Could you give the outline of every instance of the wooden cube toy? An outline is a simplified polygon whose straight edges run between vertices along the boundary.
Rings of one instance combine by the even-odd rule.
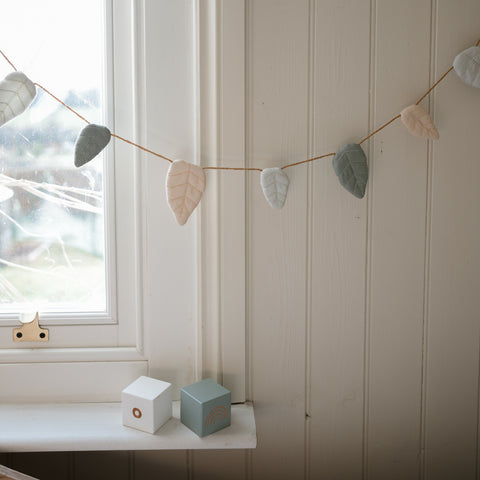
[[[231,423],[231,392],[211,379],[206,379],[181,389],[181,422],[201,437],[212,433],[230,425]]]
[[[149,433],[154,433],[165,423],[169,420],[172,415],[172,386],[170,383],[144,376],[141,376],[122,391],[122,409],[123,425],[130,427]]]

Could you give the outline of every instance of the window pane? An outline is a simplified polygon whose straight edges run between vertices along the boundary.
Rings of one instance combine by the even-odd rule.
[[[73,166],[74,141],[85,123],[38,87],[37,97],[27,111],[0,129],[0,313],[28,308],[49,311],[106,311],[105,240],[103,198],[103,160],[102,155],[78,170]],[[67,1],[63,0],[17,0],[3,5],[0,21],[0,47],[18,69],[23,72],[34,82],[41,84],[91,122],[104,124],[104,81],[105,50],[104,3],[100,0]],[[2,78],[13,70],[0,57],[0,74]]]

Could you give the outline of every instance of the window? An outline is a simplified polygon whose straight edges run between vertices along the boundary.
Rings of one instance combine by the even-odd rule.
[[[39,87],[37,97],[27,111],[0,129],[1,192],[0,197],[0,293],[1,316],[5,319],[7,311],[15,314],[26,309],[40,310],[44,314],[55,312],[107,311],[106,268],[105,254],[114,253],[111,248],[106,249],[104,221],[104,158],[99,158],[82,169],[75,169],[72,163],[75,138],[83,125],[83,121],[63,108]],[[40,4],[34,0],[23,0],[5,5],[2,29],[6,40],[5,51],[21,62],[30,77],[49,88],[70,106],[95,123],[108,123],[107,113],[106,82],[105,57],[112,54],[105,49],[104,3],[94,0],[72,3],[54,0]],[[12,70],[6,62],[2,62],[0,72],[2,78]],[[23,17],[22,27],[26,32],[18,31],[18,25],[9,19]],[[44,26],[56,18],[56,29],[49,29]],[[84,35],[84,26],[89,23],[89,35]],[[59,37],[67,38],[69,42],[58,42]],[[73,16],[76,22],[64,21]],[[33,49],[31,39],[35,39],[36,45]],[[25,17],[25,11],[34,13]]]
[[[34,102],[24,113],[0,128],[0,318],[7,319],[25,310],[40,311],[44,320],[50,314],[60,314],[64,317],[71,313],[95,312],[108,315],[112,305],[107,305],[107,278],[115,278],[106,266],[113,265],[115,254],[113,233],[106,228],[105,202],[111,202],[112,198],[104,181],[108,166],[104,154],[81,169],[76,169],[72,162],[76,137],[84,124],[82,120],[64,108],[39,87]],[[107,82],[113,73],[105,68],[107,58],[111,56],[112,41],[106,41],[105,3],[97,0],[70,3],[59,0],[53,0],[40,4],[34,0],[24,0],[5,5],[2,29],[6,39],[12,39],[3,47],[13,59],[18,59],[31,78],[50,89],[66,103],[94,123],[111,124]],[[18,25],[9,19],[23,17],[26,12],[31,12],[20,27],[26,30],[18,32]],[[6,61],[1,63],[0,74],[3,78],[12,70]],[[44,28],[52,19],[57,19],[55,29]],[[112,292],[115,288],[115,282],[109,281],[108,286]],[[89,27],[88,35],[83,34],[86,23]],[[32,50],[31,39],[35,39],[37,45]],[[69,40],[59,43],[59,36]],[[74,16],[75,22],[65,21]]]
[[[146,373],[147,363],[142,350],[142,319],[140,315],[138,279],[141,266],[139,262],[140,229],[136,229],[138,202],[136,179],[138,164],[131,149],[118,148],[113,141],[99,157],[80,169],[73,167],[73,148],[76,137],[85,123],[37,86],[37,97],[27,111],[1,128],[0,174],[5,200],[0,203],[1,230],[0,253],[0,374],[12,388],[3,395],[13,399],[95,398],[108,399],[133,377]],[[132,67],[133,38],[131,4],[127,1],[95,0],[76,2],[51,1],[41,5],[31,0],[23,0],[5,7],[0,23],[3,34],[1,47],[20,71],[72,107],[91,122],[107,125],[113,132],[118,127],[127,138],[133,137],[133,101],[124,106],[115,98],[117,93],[133,100],[133,76],[120,74]],[[12,342],[12,327],[18,327],[19,313],[39,310],[41,325],[50,329],[49,342],[34,344]],[[73,378],[90,378],[94,384],[97,375],[96,385],[82,393],[75,388]],[[5,61],[0,71],[3,76],[12,70]],[[27,395],[20,382],[36,387]],[[35,378],[52,379],[36,386]],[[109,374],[111,381],[100,380]],[[67,197],[69,207],[62,204]]]
[[[233,390],[234,402],[244,399],[245,356],[244,185],[241,177],[207,175],[207,190],[199,207],[184,228],[177,225],[165,199],[164,182],[170,164],[113,138],[108,148],[104,178],[114,198],[114,208],[107,212],[107,229],[115,229],[114,273],[106,277],[116,282],[116,295],[109,295],[112,306],[110,315],[87,311],[81,314],[50,312],[41,323],[50,329],[50,341],[31,349],[12,342],[12,328],[19,323],[13,319],[3,321],[0,330],[0,383],[12,388],[0,390],[0,401],[118,401],[121,389],[140,375],[146,374],[172,382],[178,392],[180,387],[204,376],[216,378]],[[210,165],[221,162],[228,149],[239,165],[243,162],[243,72],[242,55],[243,38],[241,2],[223,3],[159,0],[105,0],[107,36],[112,51],[104,70],[112,72],[106,91],[112,100],[108,127],[115,133],[167,156]],[[44,28],[56,29],[61,20],[55,19]],[[113,251],[107,240],[105,259]],[[45,81],[45,86],[55,93],[56,86]],[[33,81],[43,82],[24,68]],[[0,49],[9,51],[0,36]],[[222,44],[221,59],[215,45]],[[222,99],[220,92],[228,93],[228,99]],[[25,36],[35,43],[26,29]],[[214,149],[223,144],[224,151]],[[88,35],[88,25],[82,35]]]

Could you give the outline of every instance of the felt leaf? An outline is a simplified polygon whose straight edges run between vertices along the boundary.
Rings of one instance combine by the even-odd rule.
[[[435,139],[439,139],[439,134],[428,112],[418,105],[411,105],[402,110],[401,115],[401,119],[406,128],[412,135],[424,138]]]
[[[359,144],[353,143],[349,143],[337,151],[333,159],[332,164],[335,172],[342,186],[355,196],[362,199],[365,194],[366,185],[368,178],[368,169],[366,156]]]
[[[455,57],[453,64],[454,70],[459,77],[467,84],[480,89],[480,47],[476,46],[473,46],[463,51]]]
[[[276,167],[274,168],[266,168],[261,173],[261,186],[266,199],[272,208],[277,209],[281,209],[285,202],[289,184],[288,176],[284,173],[282,169]]]
[[[16,71],[7,75],[0,83],[0,127],[25,111],[34,99],[36,95],[36,88],[32,81],[28,79],[26,75],[21,72]]]
[[[198,166],[178,159],[171,164],[167,173],[166,182],[167,201],[179,225],[184,225],[200,201],[206,185],[206,180],[204,170]]]
[[[74,152],[74,162],[76,167],[80,167],[96,157],[109,143],[111,136],[111,132],[107,127],[94,124],[89,124],[82,129],[76,141]]]

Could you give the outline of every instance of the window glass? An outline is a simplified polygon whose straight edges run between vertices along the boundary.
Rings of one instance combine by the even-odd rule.
[[[17,312],[28,308],[44,312],[73,311],[106,311],[106,282],[103,154],[78,170],[74,165],[74,146],[77,135],[86,124],[37,86],[37,96],[27,111],[0,128],[0,313]],[[0,20],[0,48],[10,59],[19,71],[23,71],[33,82],[37,82],[93,123],[105,124],[105,37],[104,2],[100,0],[83,0],[79,2],[60,0],[18,0],[3,4]],[[7,75],[13,68],[0,57],[0,77]]]

